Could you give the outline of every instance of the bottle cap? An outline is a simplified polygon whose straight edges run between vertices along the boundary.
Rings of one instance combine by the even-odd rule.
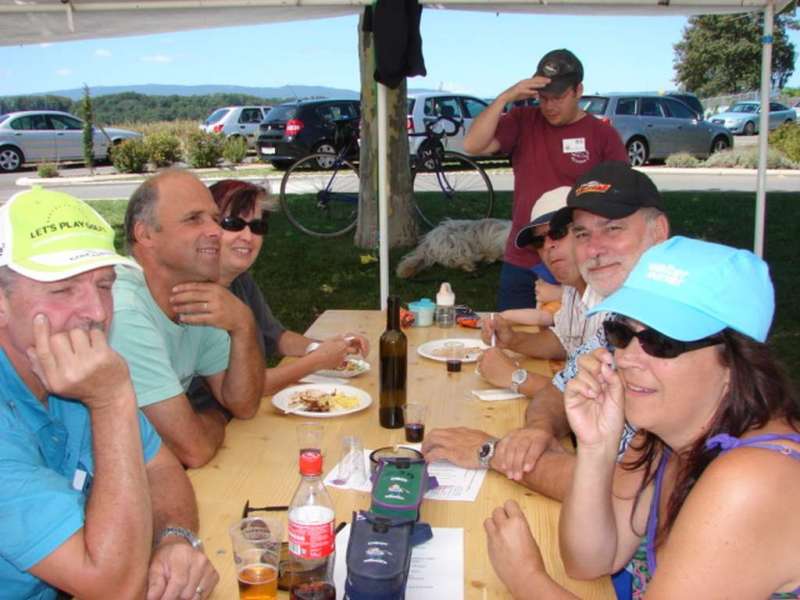
[[[443,282],[436,296],[436,304],[442,306],[453,306],[455,302],[455,296],[449,283],[447,282]]]
[[[300,474],[304,476],[311,476],[320,475],[322,472],[322,457],[321,452],[314,450],[306,450],[300,453],[299,464]]]

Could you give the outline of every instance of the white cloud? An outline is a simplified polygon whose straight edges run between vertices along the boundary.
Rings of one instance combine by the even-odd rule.
[[[94,55],[98,57],[105,58],[111,57],[112,55],[111,51],[106,49],[101,48],[96,50],[95,49]]]
[[[56,70],[56,74],[61,77],[65,77],[69,76],[73,73],[72,69],[66,68],[61,68]]]
[[[145,62],[158,63],[164,64],[172,62],[173,58],[169,56],[161,54],[153,55],[144,56],[140,59]]]

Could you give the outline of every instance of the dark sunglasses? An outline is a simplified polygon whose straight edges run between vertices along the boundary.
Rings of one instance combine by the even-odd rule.
[[[647,354],[654,357],[670,359],[687,352],[723,343],[721,339],[717,334],[700,340],[686,342],[674,339],[664,335],[653,329],[647,328],[637,332],[624,322],[608,320],[603,323],[606,339],[610,345],[616,348],[626,348],[635,336],[638,340],[640,345]]]
[[[551,227],[545,235],[531,237],[530,245],[537,250],[541,249],[544,245],[547,238],[556,241],[564,238],[569,232],[569,226],[567,224],[559,227]]]
[[[255,235],[263,236],[267,234],[268,230],[268,221],[265,215],[260,218],[247,221],[239,217],[228,216],[223,218],[220,222],[220,225],[223,230],[235,232],[242,231],[245,227],[249,227],[251,232]]]

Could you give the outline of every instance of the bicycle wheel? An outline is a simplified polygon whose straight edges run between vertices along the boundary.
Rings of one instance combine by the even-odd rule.
[[[480,219],[490,217],[494,202],[494,192],[490,181],[484,170],[467,156],[452,152],[444,152],[442,159],[433,170],[417,169],[413,175],[413,198],[416,210],[420,218],[428,227],[433,228],[446,219]]]
[[[317,161],[330,155],[312,154],[294,163],[284,174],[280,189],[280,201],[282,209],[291,223],[302,232],[318,237],[335,237],[349,232],[356,226],[358,211],[359,189],[359,179],[357,169],[347,161],[337,159],[331,170],[320,170]]]

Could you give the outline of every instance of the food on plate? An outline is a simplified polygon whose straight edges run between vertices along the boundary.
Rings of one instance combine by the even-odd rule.
[[[338,372],[353,374],[354,373],[360,373],[366,370],[365,363],[361,360],[357,358],[347,358],[340,366],[335,369]]]
[[[308,412],[322,413],[343,411],[358,407],[359,403],[359,399],[355,396],[349,395],[335,389],[329,392],[315,389],[307,389],[295,393],[290,397],[288,409],[293,410],[297,409]]]

